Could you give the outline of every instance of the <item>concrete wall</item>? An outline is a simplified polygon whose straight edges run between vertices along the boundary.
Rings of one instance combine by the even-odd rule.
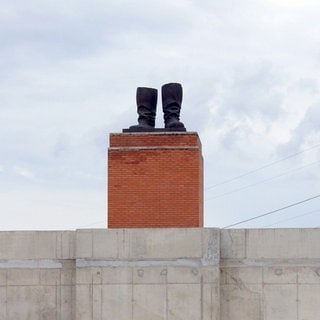
[[[104,229],[48,232],[0,232],[0,319],[27,319],[82,320],[86,319],[147,320],[159,319],[172,320],[259,320],[308,320],[319,319],[320,293],[320,229],[291,229],[229,230],[190,228],[186,229]]]

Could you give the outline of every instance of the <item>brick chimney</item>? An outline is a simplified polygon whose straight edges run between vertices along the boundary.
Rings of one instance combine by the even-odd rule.
[[[129,133],[110,134],[110,144],[108,152],[108,228],[140,228],[203,227],[203,162],[201,150],[201,143],[197,133],[191,132],[133,132]]]

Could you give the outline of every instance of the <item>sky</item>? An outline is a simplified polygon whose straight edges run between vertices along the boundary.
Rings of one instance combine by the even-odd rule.
[[[106,157],[110,133],[116,133],[136,123],[135,91],[138,86],[161,88],[162,83],[181,82],[184,92],[181,119],[188,131],[197,131],[201,140],[205,174],[205,227],[225,228],[231,225],[235,228],[255,228],[320,227],[320,136],[319,129],[320,107],[320,4],[318,0],[196,0],[135,0],[76,0],[0,1],[0,230],[72,230],[80,228],[104,228],[106,224]],[[161,106],[158,106],[156,126],[163,127]]]

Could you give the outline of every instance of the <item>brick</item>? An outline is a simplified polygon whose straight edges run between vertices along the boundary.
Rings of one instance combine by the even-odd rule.
[[[203,161],[201,151],[201,143],[197,133],[125,133],[123,134],[110,134],[110,146],[108,152],[108,228],[143,228],[196,227],[203,227]]]

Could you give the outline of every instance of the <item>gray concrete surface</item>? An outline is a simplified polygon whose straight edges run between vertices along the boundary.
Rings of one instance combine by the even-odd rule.
[[[72,231],[22,231],[0,232],[0,320],[50,319],[59,320],[111,319],[120,320],[159,320],[260,320],[318,320],[320,312],[320,229],[237,229],[223,230],[207,228],[183,229],[90,229]]]

